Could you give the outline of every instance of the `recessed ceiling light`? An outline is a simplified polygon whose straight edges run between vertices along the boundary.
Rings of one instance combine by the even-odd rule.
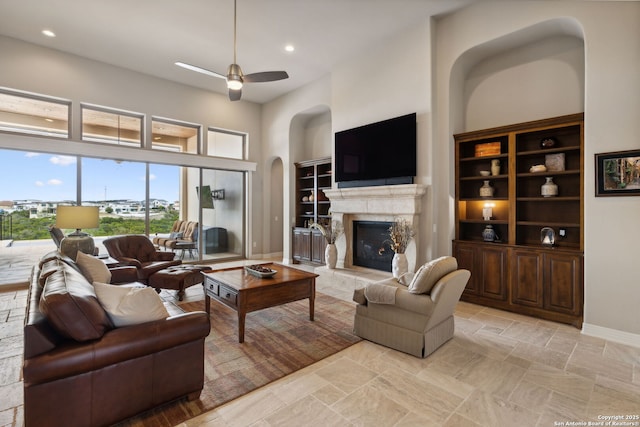
[[[290,44],[285,46],[285,51],[290,52],[291,52],[295,51],[295,47],[292,45]]]
[[[56,35],[53,31],[48,29],[44,29],[43,31],[42,29],[42,34],[48,37],[56,37]]]

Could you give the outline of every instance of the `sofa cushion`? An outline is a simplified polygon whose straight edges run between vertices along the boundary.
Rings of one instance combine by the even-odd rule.
[[[106,331],[112,328],[111,321],[97,299],[93,287],[83,275],[65,263],[60,263],[60,267],[46,279],[45,285],[39,303],[39,308],[56,331],[62,336],[81,342],[97,339],[103,336]]]
[[[156,320],[166,319],[169,314],[157,292],[152,288],[144,286],[116,286],[98,282],[93,282],[98,299],[108,314],[114,325],[119,327],[144,323]]]
[[[79,251],[78,250],[76,261],[81,271],[90,283],[96,282],[110,283],[112,274],[111,273],[104,262],[97,258]]]
[[[457,269],[457,262],[456,258],[449,256],[444,256],[433,260],[421,266],[414,276],[408,287],[408,291],[415,294],[429,293],[437,281],[445,275]]]

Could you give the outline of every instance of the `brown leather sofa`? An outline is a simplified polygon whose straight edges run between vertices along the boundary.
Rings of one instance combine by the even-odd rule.
[[[53,253],[43,258],[34,269],[30,285],[24,332],[24,360],[23,365],[25,426],[107,426],[169,401],[184,397],[198,399],[204,383],[204,341],[210,330],[209,316],[204,312],[185,313],[173,304],[164,303],[170,316],[165,319],[115,328],[97,298],[93,287],[70,258]],[[112,269],[112,282],[136,277],[135,268]]]
[[[167,252],[157,251],[152,242],[146,236],[140,235],[125,235],[105,239],[103,243],[110,256],[118,261],[122,265],[133,266],[137,268],[138,276],[138,280],[146,284],[148,283],[149,276],[156,272],[172,266],[181,264],[182,260],[174,260],[175,256],[173,252]]]

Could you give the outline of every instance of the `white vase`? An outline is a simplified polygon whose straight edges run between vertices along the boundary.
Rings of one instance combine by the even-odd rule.
[[[480,188],[479,193],[480,197],[487,198],[493,197],[494,193],[494,188],[490,185],[490,181],[489,180],[485,180],[483,185]]]
[[[558,187],[553,181],[553,177],[546,177],[546,182],[541,187],[541,195],[544,197],[550,197],[557,196],[558,194]]]
[[[337,261],[337,249],[335,245],[336,244],[328,244],[325,249],[325,261],[327,268],[331,269],[335,269]]]
[[[405,253],[395,253],[392,259],[392,271],[393,277],[397,279],[404,274],[408,272],[408,261]]]

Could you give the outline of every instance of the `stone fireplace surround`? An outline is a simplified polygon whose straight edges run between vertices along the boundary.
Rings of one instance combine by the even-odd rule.
[[[426,191],[426,186],[418,184],[405,184],[401,185],[392,185],[368,187],[342,188],[324,190],[324,194],[328,197],[331,203],[332,222],[340,221],[344,228],[344,232],[336,241],[338,253],[337,269],[354,269],[352,252],[353,238],[353,221],[381,221],[392,222],[399,218],[405,219],[412,225],[415,230],[419,230],[419,221],[421,210],[421,200]],[[410,243],[406,252],[410,271],[415,271],[417,248],[420,243],[420,237],[417,233]]]

